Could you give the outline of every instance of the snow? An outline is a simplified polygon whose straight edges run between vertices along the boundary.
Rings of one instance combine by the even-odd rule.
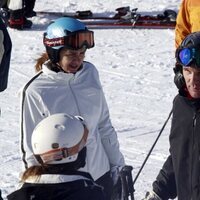
[[[173,99],[177,92],[177,90],[173,82],[173,67],[175,62],[174,55],[175,50],[174,39],[174,30],[155,30],[137,29],[129,30],[116,29],[112,30],[94,30],[95,36],[95,48],[88,50],[85,60],[92,62],[98,68],[103,87],[109,107],[112,121],[118,135],[121,150],[125,157],[126,163],[133,166],[133,179],[134,179],[170,112]],[[1,181],[0,188],[2,189],[3,197],[5,197],[17,188],[21,169],[21,163],[19,151],[19,126],[20,105],[18,91],[35,73],[34,67],[35,61],[45,50],[42,43],[43,32],[45,31],[47,24],[51,19],[46,17],[44,18],[34,17],[32,20],[34,24],[32,30],[19,31],[8,28],[13,44],[8,90],[0,94],[0,105],[1,109],[0,124],[0,177]],[[115,8],[124,6],[137,7],[139,12],[161,12],[165,9],[171,9],[178,10],[182,0],[133,0],[135,1],[127,0],[82,0],[84,1],[72,0],[64,1],[36,0],[35,10],[63,11],[90,10],[96,12],[108,14],[114,12]],[[144,197],[146,191],[151,190],[151,185],[158,173],[168,155],[169,144],[168,140],[170,128],[170,121],[169,121],[151,155],[136,182],[135,187],[135,200],[140,199]]]

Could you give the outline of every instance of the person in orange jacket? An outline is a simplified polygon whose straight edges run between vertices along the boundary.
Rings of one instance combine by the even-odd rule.
[[[175,34],[175,45],[177,49],[178,47],[186,36],[193,32],[195,32],[200,31],[200,1],[198,0],[183,0],[180,7],[176,21]]]

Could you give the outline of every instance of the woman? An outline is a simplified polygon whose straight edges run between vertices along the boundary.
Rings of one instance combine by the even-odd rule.
[[[46,53],[37,62],[36,69],[40,72],[28,82],[24,88],[22,96],[21,121],[21,148],[23,156],[23,161],[26,168],[37,163],[32,154],[31,139],[32,132],[35,126],[43,119],[55,113],[65,112],[74,115],[79,115],[83,117],[89,130],[89,134],[87,144],[87,150],[86,165],[79,170],[89,172],[97,183],[103,186],[109,200],[112,190],[112,181],[110,175],[111,168],[116,170],[125,165],[123,157],[119,149],[119,145],[116,132],[112,126],[107,105],[97,70],[94,65],[84,60],[86,50],[94,46],[94,39],[93,32],[88,30],[86,26],[81,22],[72,18],[60,18],[48,26],[46,33],[44,33],[44,44],[46,48]]]
[[[21,188],[8,196],[8,200],[28,200],[32,199],[37,200],[80,200],[85,199],[104,200],[104,194],[101,187],[95,184],[89,174],[85,172],[78,172],[77,170],[85,165],[86,151],[85,145],[88,137],[88,131],[81,118],[68,115],[64,113],[61,113],[52,115],[42,120],[34,130],[32,136],[32,145],[34,156],[41,165],[29,167],[23,174],[22,179],[23,184]]]

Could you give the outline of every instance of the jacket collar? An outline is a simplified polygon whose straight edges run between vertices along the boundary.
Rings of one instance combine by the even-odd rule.
[[[75,79],[74,80],[78,78],[82,72],[83,73],[85,70],[86,66],[84,64],[83,66],[76,74],[70,73],[65,73],[61,71],[60,72],[56,72],[51,70],[45,65],[44,64],[42,70],[44,74],[48,76],[50,79],[61,82],[65,83],[70,81],[71,79]]]
[[[200,97],[199,99],[195,99],[192,97],[191,96],[188,91],[186,87],[183,88],[179,90],[179,94],[183,99],[184,97],[185,101],[193,107],[195,107],[193,108],[199,110],[200,108]]]
[[[89,178],[79,175],[69,175],[53,174],[42,174],[39,178],[36,176],[29,177],[25,182],[28,183],[36,183],[45,184],[52,183],[50,184],[62,183],[74,181],[79,180],[90,180]]]

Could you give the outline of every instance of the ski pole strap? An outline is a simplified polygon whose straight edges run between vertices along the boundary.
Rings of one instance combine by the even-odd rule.
[[[120,172],[120,176],[122,187],[122,189],[121,200],[128,200],[130,196],[130,198],[132,200],[134,200],[134,191],[135,191],[133,183],[132,175],[132,171],[133,167],[131,166],[125,165],[127,166],[124,166]]]

